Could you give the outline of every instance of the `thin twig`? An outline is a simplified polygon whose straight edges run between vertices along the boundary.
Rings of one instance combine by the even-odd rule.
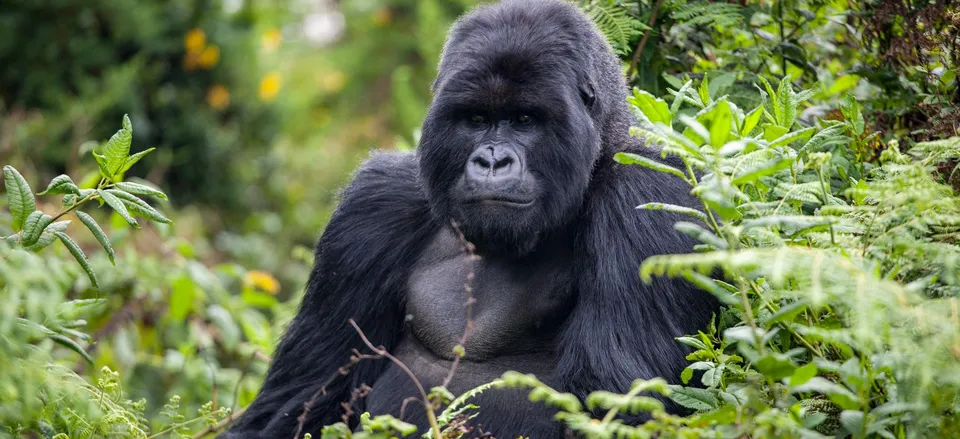
[[[337,369],[311,397],[303,406],[303,410],[297,419],[298,425],[294,438],[297,439],[301,436],[308,414],[320,396],[326,395],[327,387],[330,385],[339,377],[348,375],[352,368],[364,360],[369,359],[379,359],[383,356],[377,355],[362,354],[358,350],[354,349],[350,358],[350,362],[343,366]],[[351,318],[350,323],[354,322]]]
[[[472,285],[475,277],[474,265],[480,258],[476,253],[474,244],[467,241],[463,233],[456,222],[451,221],[451,225],[458,235],[462,246],[467,256],[468,273],[464,285],[464,289],[466,296],[465,308],[466,318],[464,330],[461,337],[458,342],[458,347],[452,364],[447,376],[443,382],[442,387],[447,388],[452,381],[456,370],[462,358],[465,354],[465,347],[474,324],[472,312],[473,306],[476,301],[472,294],[473,289]]]
[[[633,55],[630,66],[626,75],[627,78],[631,77],[636,70],[639,60],[639,58],[648,40],[650,34],[654,31],[653,28],[660,8],[664,0],[658,0],[651,13],[651,16],[646,27],[651,28],[645,31]]]
[[[441,439],[441,435],[439,427],[433,407],[429,402],[428,396],[421,383],[414,373],[401,361],[388,352],[383,346],[374,346],[353,319],[349,319],[349,322],[357,332],[366,346],[376,354],[388,359],[399,367],[412,380],[421,396],[424,407],[435,439]]]

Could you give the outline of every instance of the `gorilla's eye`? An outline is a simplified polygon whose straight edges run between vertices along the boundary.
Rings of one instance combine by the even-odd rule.
[[[477,124],[481,124],[486,123],[487,120],[485,116],[478,114],[474,114],[470,116],[471,123],[472,122]]]
[[[532,122],[532,118],[529,115],[523,114],[516,117],[516,121],[521,124],[528,124]]]

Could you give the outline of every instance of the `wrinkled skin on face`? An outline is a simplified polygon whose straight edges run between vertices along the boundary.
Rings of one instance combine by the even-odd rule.
[[[605,124],[606,109],[599,105],[591,70],[597,70],[589,46],[597,40],[577,35],[585,30],[576,15],[564,17],[565,9],[541,8],[536,2],[509,10],[515,20],[538,20],[552,25],[499,29],[496,15],[460,23],[451,33],[434,87],[435,97],[423,126],[424,136],[419,147],[420,171],[433,209],[438,217],[456,220],[472,243],[495,252],[522,255],[536,246],[544,236],[559,231],[577,214],[590,183],[591,173],[601,151],[601,129]]]

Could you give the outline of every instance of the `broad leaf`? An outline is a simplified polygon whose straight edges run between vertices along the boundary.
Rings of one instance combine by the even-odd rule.
[[[65,175],[59,175],[52,180],[44,191],[37,195],[58,194],[72,194],[79,195],[79,189],[69,176]]]
[[[676,386],[671,386],[671,392],[669,396],[672,400],[684,407],[696,410],[711,410],[719,407],[719,402],[715,394],[708,390],[695,388]]]
[[[53,221],[53,217],[47,215],[40,211],[35,211],[29,215],[24,224],[24,228],[22,238],[22,246],[27,247],[37,243],[42,233]]]
[[[22,230],[27,216],[36,210],[35,198],[29,185],[20,173],[13,166],[7,165],[3,167],[4,181],[8,201],[13,218],[13,228],[14,232]]]
[[[155,148],[148,148],[148,149],[132,155],[128,158],[126,160],[117,173],[122,174],[128,170],[134,165],[138,162],[146,155],[155,150]]]
[[[132,125],[128,116],[124,114],[122,122],[122,128],[113,135],[101,148],[101,153],[105,159],[107,168],[111,171],[111,176],[119,174],[121,168],[127,160],[129,155],[132,138]]]
[[[656,97],[645,91],[634,88],[632,97],[628,99],[631,103],[639,108],[651,123],[661,123],[668,126],[671,126],[672,115],[670,110],[664,100]]]

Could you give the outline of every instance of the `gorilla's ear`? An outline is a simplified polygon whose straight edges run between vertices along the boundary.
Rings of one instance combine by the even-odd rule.
[[[593,108],[596,100],[596,96],[594,87],[592,82],[588,81],[582,81],[579,87],[580,96],[584,103],[588,108]]]

